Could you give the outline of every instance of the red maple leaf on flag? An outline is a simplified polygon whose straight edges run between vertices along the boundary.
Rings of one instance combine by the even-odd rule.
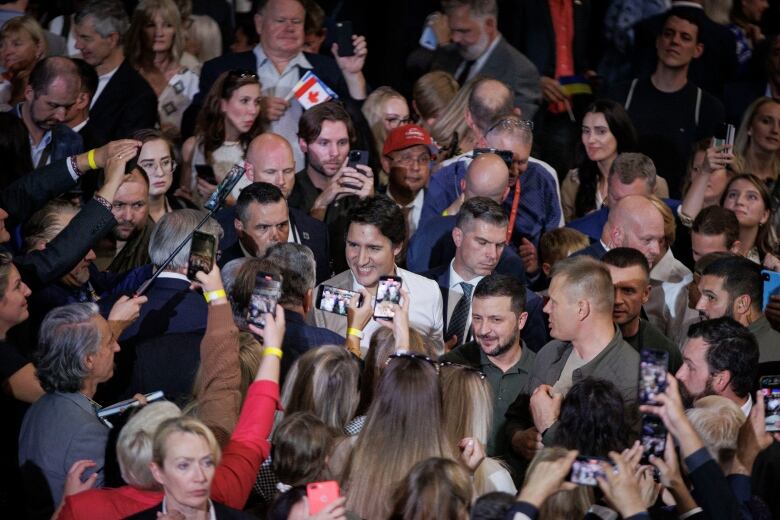
[[[318,102],[319,92],[317,91],[310,91],[308,94],[308,100],[312,103],[316,103]]]

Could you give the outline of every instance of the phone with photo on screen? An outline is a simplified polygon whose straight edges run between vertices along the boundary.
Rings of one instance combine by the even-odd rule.
[[[261,272],[256,275],[255,286],[251,295],[246,320],[260,328],[264,328],[266,323],[265,313],[275,314],[277,302],[281,295],[281,282],[277,277],[272,274]]]
[[[778,432],[780,429],[776,426],[780,420],[780,375],[772,375],[770,376],[765,376],[760,379],[760,385],[762,394],[764,399],[765,411],[765,419],[766,431],[771,432]]]
[[[392,320],[394,316],[393,304],[400,304],[400,292],[402,281],[401,277],[391,276],[382,276],[379,278],[373,315],[374,319]]]
[[[317,309],[345,316],[347,315],[347,310],[354,295],[359,295],[358,306],[362,305],[363,297],[358,292],[327,285],[320,285],[318,291],[315,305]]]
[[[211,271],[214,264],[216,252],[216,240],[214,236],[208,233],[198,231],[194,231],[192,237],[188,260],[187,274],[187,278],[196,282],[196,273],[200,271],[207,273]]]
[[[640,405],[654,405],[658,404],[655,399],[657,395],[665,391],[667,383],[668,362],[669,356],[668,352],[650,349],[641,349],[640,354],[639,402]]]

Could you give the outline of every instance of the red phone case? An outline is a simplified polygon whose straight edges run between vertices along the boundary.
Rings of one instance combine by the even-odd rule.
[[[307,484],[307,494],[309,502],[309,515],[312,516],[317,514],[329,504],[338,499],[340,494],[339,486],[336,481],[325,481],[323,482],[316,482]]]

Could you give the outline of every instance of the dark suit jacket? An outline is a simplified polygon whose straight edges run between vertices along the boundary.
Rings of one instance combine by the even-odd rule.
[[[597,240],[589,245],[589,246],[573,253],[569,256],[577,256],[584,255],[589,256],[598,260],[601,260],[607,251],[602,245],[600,240]]]
[[[499,80],[507,84],[513,90],[515,97],[514,105],[522,110],[522,118],[532,120],[541,102],[541,93],[537,68],[529,59],[503,38],[498,43],[478,73],[485,76]],[[454,75],[463,60],[458,51],[457,46],[453,44],[438,49],[434,54],[431,70],[443,70]]]
[[[242,512],[214,502],[213,503],[217,520],[256,520],[256,517],[248,513]],[[140,512],[126,518],[125,520],[156,520],[158,512],[162,512],[162,502],[154,507]]]
[[[211,87],[222,72],[238,69],[253,71],[257,70],[256,54],[251,50],[243,52],[226,54],[208,61],[204,64],[200,74],[199,91],[183,115],[181,131],[184,138],[188,137],[193,134],[197,115]],[[313,67],[312,71],[327,85],[338,94],[341,100],[348,102],[352,100],[344,78],[334,59],[328,56],[311,54],[303,52],[306,58]],[[348,108],[351,116],[359,114],[359,109],[356,113]],[[302,70],[301,77],[306,72]]]
[[[7,227],[13,227],[17,224],[26,222],[33,213],[45,205],[48,201],[72,188],[77,183],[70,174],[65,159],[51,163],[17,179],[0,192],[0,207],[8,212]]]
[[[299,209],[290,207],[289,212],[290,225],[294,227],[301,244],[310,248],[314,254],[316,265],[316,279],[318,284],[332,276],[332,270],[330,264],[328,229],[326,224],[311,217]],[[220,242],[222,254],[218,263],[221,268],[231,260],[243,257],[243,252],[238,244],[238,238],[233,221],[237,218],[235,207],[231,206],[222,208],[215,217],[222,227],[224,234]]]
[[[61,123],[56,125],[51,129],[52,137],[50,155],[51,163],[82,152],[84,151],[84,144],[81,135],[66,125]],[[9,111],[21,119],[21,104],[18,104]]]
[[[536,352],[550,340],[543,312],[543,299],[529,289],[526,292],[526,304],[525,309],[528,314],[528,318],[522,334],[523,339],[531,350]],[[443,338],[449,339],[450,335],[447,330],[448,324],[447,312],[450,280],[449,279],[449,262],[424,273],[421,275],[438,282],[443,301],[442,309],[443,317]]]
[[[127,396],[137,393],[147,393],[159,390],[163,391],[166,399],[183,406],[191,400],[195,378],[200,362],[200,346],[203,336],[201,332],[186,332],[188,333],[167,334],[148,338],[139,342],[135,346],[136,359],[133,370],[131,386]],[[170,369],[176,367],[174,371]]]
[[[331,330],[306,324],[303,316],[293,311],[284,309],[286,327],[282,347],[284,354],[281,365],[280,382],[281,384],[294,361],[310,349],[324,345],[341,345],[345,344],[345,338]]]
[[[132,133],[140,129],[155,127],[158,122],[157,97],[154,91],[138,72],[125,59],[110,80],[91,109],[89,121],[85,127],[99,140],[97,144],[102,145],[113,140],[130,137]]]

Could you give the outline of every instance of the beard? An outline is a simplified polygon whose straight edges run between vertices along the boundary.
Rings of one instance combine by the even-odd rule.
[[[518,334],[520,333],[515,333],[506,343],[500,344],[490,351],[482,349],[488,357],[496,357],[501,355],[505,353],[518,343]]]
[[[693,408],[695,401],[701,398],[711,395],[717,395],[712,385],[713,376],[708,376],[703,390],[695,395],[691,393],[684,384],[679,385],[680,396],[685,409]]]

